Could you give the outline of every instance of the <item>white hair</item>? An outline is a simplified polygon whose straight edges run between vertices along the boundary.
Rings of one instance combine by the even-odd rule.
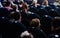
[[[21,33],[20,37],[29,36],[30,35],[28,31],[25,31]]]

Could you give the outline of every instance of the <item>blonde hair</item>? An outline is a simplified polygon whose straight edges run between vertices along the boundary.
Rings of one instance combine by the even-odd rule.
[[[33,0],[32,5],[35,5],[38,1],[39,0]]]

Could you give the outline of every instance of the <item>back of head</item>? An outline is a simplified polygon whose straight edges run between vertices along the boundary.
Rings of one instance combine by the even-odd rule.
[[[9,14],[9,11],[8,10],[4,8],[0,8],[0,16],[5,16],[6,18]]]
[[[54,17],[52,21],[52,25],[56,28],[60,26],[60,17]]]
[[[52,17],[48,15],[44,15],[41,19],[41,24],[44,26],[48,25],[46,26],[50,25],[52,18]]]
[[[32,4],[34,5],[37,4],[38,0],[33,0]]]
[[[14,18],[15,20],[19,20],[21,15],[19,14],[21,13],[18,12],[14,13]]]
[[[43,5],[47,6],[48,4],[48,0],[44,0],[42,3],[42,5]]]
[[[10,14],[9,18],[10,16],[10,20],[11,19],[19,20],[21,17],[21,16],[20,12],[14,11],[13,10]]]
[[[33,19],[32,20],[30,23],[30,26],[36,27],[40,26],[40,20],[37,18]]]
[[[30,33],[29,33],[26,31],[24,31],[21,35],[20,34],[21,38],[34,38],[34,36]]]
[[[28,9],[28,7],[27,3],[23,3],[22,6],[23,10],[26,9]]]
[[[5,6],[10,6],[10,2],[7,1],[3,1],[2,4],[5,8]]]
[[[59,0],[56,0],[56,2],[59,2]]]

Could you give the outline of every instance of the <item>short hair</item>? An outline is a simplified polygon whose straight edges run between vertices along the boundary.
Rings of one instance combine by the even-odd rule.
[[[7,1],[3,1],[2,4],[4,7],[7,6],[11,5],[9,4],[11,3]]]
[[[16,5],[11,5],[11,7],[12,7],[14,11],[18,9],[18,6]]]
[[[55,27],[59,27],[60,25],[60,17],[54,17],[52,20],[52,25]]]
[[[33,19],[32,20],[30,23],[30,26],[36,27],[40,26],[40,20],[37,18]]]
[[[10,19],[12,19],[19,20],[21,16],[20,12],[15,11],[17,12],[11,11],[14,12],[10,14]]]
[[[38,1],[39,0],[33,0],[32,5],[36,5],[34,4],[38,2]]]

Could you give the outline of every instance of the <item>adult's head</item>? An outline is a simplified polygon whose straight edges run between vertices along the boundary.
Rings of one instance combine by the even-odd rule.
[[[59,28],[60,28],[60,17],[54,17],[52,20],[52,25],[55,29],[55,30]]]
[[[30,26],[37,27],[38,27],[42,24],[40,24],[40,20],[37,18],[33,19],[32,19],[30,23]]]
[[[60,33],[60,17],[55,17],[52,19],[51,26],[52,26],[51,31],[54,33]]]
[[[5,8],[0,8],[0,16],[7,17],[8,17],[9,13],[9,11]]]
[[[11,3],[7,1],[3,1],[2,4],[4,7],[12,5],[11,4]]]
[[[34,38],[32,34],[30,33],[25,32],[21,34],[21,38]]]
[[[13,19],[17,21],[21,22],[21,15],[19,11],[11,11],[9,17],[11,19]]]
[[[44,0],[42,3],[42,5],[48,6],[48,0]]]
[[[32,4],[33,2],[33,4],[37,4],[38,0],[33,0]]]

